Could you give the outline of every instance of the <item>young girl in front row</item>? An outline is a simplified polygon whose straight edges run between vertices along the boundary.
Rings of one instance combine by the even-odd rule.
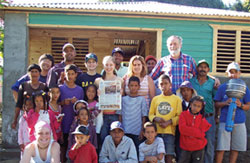
[[[41,91],[37,92],[34,92],[32,96],[33,103],[34,109],[31,109],[28,114],[25,118],[27,122],[28,123],[30,140],[31,142],[35,140],[34,129],[35,131],[34,127],[38,121],[44,121],[50,124],[52,131],[54,140],[57,141],[57,136],[55,131],[59,128],[60,124],[61,123],[58,123],[54,113],[52,112],[48,112],[47,100],[47,96],[45,92]]]
[[[21,158],[25,147],[28,143],[30,143],[29,135],[28,126],[27,122],[24,117],[26,116],[29,111],[29,110],[33,108],[32,100],[30,96],[25,93],[24,98],[23,117],[22,115],[19,120],[18,138],[18,143],[20,147],[21,153]]]
[[[194,162],[199,163],[203,163],[204,161],[204,149],[207,143],[207,141],[205,137],[205,132],[208,131],[211,126],[207,121],[204,116],[204,112],[205,104],[204,100],[202,96],[194,96],[190,101],[188,108],[188,110],[182,112],[180,116],[179,122],[180,138],[180,146],[182,150],[180,159],[178,163]]]
[[[77,117],[78,119],[72,123],[70,130],[70,132],[68,142],[68,150],[73,146],[71,145],[75,144],[75,140],[74,135],[70,134],[73,132],[74,132],[77,127],[77,126],[81,125],[87,127],[89,130],[90,139],[89,139],[92,145],[93,144],[97,149],[97,139],[96,132],[95,128],[92,123],[89,123],[90,118],[89,120],[90,115],[89,111],[86,106],[82,108],[81,107],[77,113]]]

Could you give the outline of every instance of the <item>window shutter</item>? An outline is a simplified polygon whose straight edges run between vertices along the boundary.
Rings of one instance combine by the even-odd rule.
[[[250,65],[250,31],[242,31],[241,34],[241,49],[240,62],[241,72],[244,73],[249,73],[250,71],[250,67],[249,69]]]
[[[217,59],[216,68],[216,72],[225,72],[228,64],[234,61],[235,61],[236,45],[236,31],[234,30],[218,30],[217,45]]]
[[[51,40],[51,47],[52,49],[51,50],[53,58],[54,56],[55,64],[60,63],[63,59],[62,53],[62,49],[64,45],[64,44],[68,42],[68,38],[62,37],[52,37]]]

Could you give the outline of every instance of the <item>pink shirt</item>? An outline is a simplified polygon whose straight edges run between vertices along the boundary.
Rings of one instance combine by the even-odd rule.
[[[18,143],[19,145],[23,144],[26,145],[30,142],[29,135],[28,125],[27,122],[23,116],[21,116],[19,120],[19,124],[18,135]],[[24,114],[26,114],[25,112]]]

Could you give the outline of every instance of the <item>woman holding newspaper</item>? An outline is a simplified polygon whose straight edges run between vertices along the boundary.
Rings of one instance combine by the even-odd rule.
[[[100,86],[102,86],[106,84],[107,83],[113,82],[119,85],[114,88],[122,88],[122,84],[123,82],[122,78],[118,77],[115,71],[115,63],[112,56],[107,56],[103,58],[103,63],[104,71],[102,75],[102,77],[96,79],[95,81],[95,85],[99,88],[98,93],[99,97],[99,101],[105,97],[102,98],[101,96],[104,96],[113,92],[118,92],[122,91],[118,89],[114,91],[113,90],[113,86],[105,87],[104,91],[102,91],[100,90]],[[109,106],[113,106],[111,105],[100,106],[102,105],[100,104],[99,108],[106,108],[104,109],[103,110],[103,125],[101,129],[101,133],[100,134],[102,143],[107,135],[109,134],[111,122],[118,121],[118,116],[116,113],[115,107],[107,107]],[[114,100],[115,99],[109,99],[105,98],[107,99],[107,103]]]

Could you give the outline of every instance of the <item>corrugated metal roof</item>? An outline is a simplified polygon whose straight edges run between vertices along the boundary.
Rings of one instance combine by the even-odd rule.
[[[80,0],[67,0],[63,2],[57,2],[59,3],[52,2],[46,3],[45,4],[43,0],[37,0],[33,3],[29,3],[25,2],[21,3],[15,2],[11,3],[8,8],[17,7],[25,8],[27,7],[37,8],[64,9],[68,9],[75,10],[73,9],[84,10],[92,10],[109,11],[132,12],[136,14],[137,13],[146,13],[154,15],[177,14],[199,15],[208,16],[223,16],[246,17],[250,17],[250,13],[246,12],[240,12],[228,10],[216,9],[197,7],[179,5],[164,3],[148,1],[142,2],[107,2],[87,3],[83,3],[82,4]]]

